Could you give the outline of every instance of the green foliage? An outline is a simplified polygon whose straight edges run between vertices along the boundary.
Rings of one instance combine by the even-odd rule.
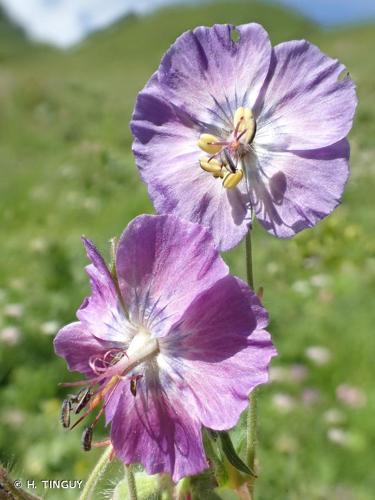
[[[259,391],[260,418],[257,491],[259,499],[313,500],[328,499],[370,500],[375,490],[375,480],[372,471],[375,435],[373,416],[375,408],[374,373],[374,339],[375,309],[369,306],[375,291],[375,228],[373,212],[375,108],[372,55],[375,49],[373,25],[323,32],[303,19],[279,8],[252,2],[228,2],[202,6],[165,9],[146,18],[130,17],[65,53],[28,43],[0,17],[0,222],[1,228],[0,299],[0,461],[16,463],[12,475],[27,479],[85,479],[101,453],[97,449],[85,455],[80,448],[80,431],[65,432],[59,425],[60,404],[65,393],[57,384],[72,379],[63,361],[54,356],[51,335],[59,326],[74,320],[74,312],[88,292],[88,282],[83,270],[86,260],[79,238],[82,233],[93,239],[109,260],[109,238],[120,234],[127,223],[140,212],[153,212],[145,187],[139,179],[130,150],[131,140],[128,124],[137,93],[156,68],[163,52],[183,30],[202,24],[260,22],[269,30],[273,42],[305,37],[345,63],[358,86],[360,104],[352,136],[352,175],[341,206],[327,221],[289,241],[277,241],[255,225],[253,242],[255,283],[265,287],[264,301],[271,314],[271,329],[280,354],[272,365],[278,368],[279,380]],[[337,399],[336,388],[344,383],[356,386],[366,394],[365,404],[352,408]],[[243,246],[224,256],[236,274],[245,276]],[[306,354],[307,346],[324,346],[332,355],[326,364],[316,365]],[[77,498],[77,490],[49,490],[47,499]],[[232,436],[241,452],[241,423]],[[104,491],[114,487],[102,480]],[[105,435],[104,429],[98,429],[97,438]],[[32,493],[47,494],[41,487]],[[115,466],[112,476],[121,477]]]

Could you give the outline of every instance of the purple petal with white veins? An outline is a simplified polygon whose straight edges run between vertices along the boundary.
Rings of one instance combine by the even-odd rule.
[[[91,241],[83,238],[83,240],[88,256],[92,263],[86,267],[87,273],[90,277],[92,292],[91,296],[85,299],[77,313],[78,318],[89,330],[92,334],[101,339],[114,342],[126,343],[133,332],[133,329],[127,320],[115,285],[111,275],[102,257]]]
[[[196,474],[208,467],[203,448],[200,422],[192,416],[184,404],[184,394],[177,391],[164,389],[158,377],[158,372],[150,368],[140,380],[137,386],[137,396],[133,397],[129,390],[122,393],[117,409],[112,421],[111,438],[116,454],[125,464],[140,463],[144,466],[148,474],[165,473],[170,473],[176,482],[182,477]]]
[[[187,112],[202,122],[214,125],[218,122],[232,124],[233,114],[237,107],[244,106],[253,107],[267,75],[270,63],[272,48],[267,32],[258,24],[252,23],[235,27],[231,25],[215,25],[211,28],[199,27],[180,36],[163,57],[157,75],[158,83],[165,96],[165,100]],[[239,41],[233,41],[232,37],[233,29],[238,33]],[[135,119],[138,114],[136,104]]]
[[[349,154],[349,145],[345,139],[324,149],[296,152],[273,152],[257,147],[256,154],[249,163],[251,196],[257,218],[267,231],[280,238],[290,238],[300,231],[313,226],[320,220],[332,212],[339,203],[349,174],[348,164]]]
[[[158,216],[144,215],[138,217],[130,223],[120,239],[117,250],[116,265],[120,288],[125,302],[127,303],[132,321],[141,324],[156,336],[163,336],[167,333],[171,325],[177,321],[197,295],[208,288],[219,279],[228,274],[228,268],[213,245],[212,236],[202,226],[171,216]]]
[[[307,150],[321,148],[333,144],[346,137],[351,128],[357,101],[354,83],[349,76],[339,78],[346,69],[340,62],[327,56],[316,47],[305,40],[282,43],[276,46],[267,85],[262,91],[256,107],[257,121],[257,130],[255,142],[267,149],[280,150]]]

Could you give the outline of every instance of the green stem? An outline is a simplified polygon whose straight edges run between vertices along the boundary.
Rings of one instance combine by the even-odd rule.
[[[255,389],[253,390],[249,397],[249,405],[247,419],[247,436],[246,459],[247,464],[251,470],[255,470],[255,459],[257,435],[257,406]],[[252,262],[252,252],[251,231],[249,230],[246,236],[246,240],[245,244],[246,250],[246,266],[247,280],[250,287],[254,289],[253,265]],[[254,483],[255,477],[252,477],[249,482],[249,490],[252,500],[254,500]]]
[[[101,477],[107,467],[109,463],[112,450],[112,444],[106,448],[106,450],[100,458],[90,475],[86,482],[85,486],[78,500],[89,500],[93,498],[93,493],[97,483]]]
[[[245,244],[246,252],[246,267],[247,281],[251,288],[254,289],[253,267],[252,262],[252,247],[251,234],[251,230],[249,230],[246,236]]]
[[[125,464],[125,473],[127,481],[128,491],[128,498],[131,500],[137,500],[137,492],[135,480],[133,471],[132,470],[131,466],[126,466]]]

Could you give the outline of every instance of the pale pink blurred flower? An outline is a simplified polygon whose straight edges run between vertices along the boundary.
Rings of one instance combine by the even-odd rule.
[[[331,427],[327,432],[327,436],[328,440],[332,442],[341,446],[348,446],[350,443],[350,437],[348,433],[342,429],[337,427]]]
[[[19,318],[23,315],[24,309],[22,304],[14,303],[10,303],[12,304],[6,304],[4,307],[4,314],[9,317],[18,318]]]
[[[334,408],[327,410],[323,415],[324,421],[329,424],[339,424],[343,423],[346,419],[344,413],[339,410],[335,408]]]
[[[321,401],[321,394],[319,390],[315,388],[305,388],[302,393],[302,401],[305,406],[313,406],[317,404]]]
[[[310,285],[308,281],[298,280],[291,285],[292,290],[299,294],[303,296],[307,296],[311,294],[311,289]]]
[[[278,411],[282,413],[288,413],[294,409],[296,405],[296,402],[294,398],[288,394],[284,393],[277,393],[273,396],[272,400],[273,404]]]
[[[6,410],[2,413],[1,418],[2,423],[14,428],[18,428],[22,426],[25,422],[26,419],[25,414],[21,411],[17,409],[9,409],[7,410]]]
[[[59,329],[61,325],[58,321],[54,320],[53,320],[42,323],[40,326],[40,330],[42,334],[47,335],[55,335]]]
[[[13,326],[8,326],[10,327],[6,327],[0,331],[0,341],[8,345],[13,346],[18,344],[20,340],[21,336],[21,332],[20,331],[17,327]]]
[[[354,408],[359,408],[365,406],[367,402],[367,398],[364,392],[360,389],[356,387],[346,384],[342,384],[337,387],[336,391],[336,395],[337,399],[347,406]]]
[[[311,284],[315,287],[318,288],[322,288],[327,286],[329,282],[329,276],[324,274],[316,274],[318,275],[313,275],[310,280]]]
[[[317,365],[320,366],[327,364],[331,359],[331,353],[328,348],[321,346],[310,346],[305,350],[305,354],[307,358]]]
[[[306,366],[301,363],[297,364],[298,363],[291,365],[290,370],[293,381],[297,382],[301,382],[305,380],[308,375],[308,370]]]
[[[287,368],[282,366],[271,366],[269,371],[270,377],[270,381],[273,382],[289,382],[289,372]]]
[[[272,382],[289,383],[298,383],[304,380],[307,376],[308,372],[307,367],[302,364],[295,364],[288,366],[271,366],[270,371],[270,378]]]

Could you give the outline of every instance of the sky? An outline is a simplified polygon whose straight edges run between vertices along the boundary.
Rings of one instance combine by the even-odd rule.
[[[283,4],[295,10],[297,10],[314,20],[318,23],[326,27],[340,24],[360,22],[371,20],[375,21],[375,0],[276,0],[278,3]],[[271,1],[275,2],[275,0],[268,0],[268,4]]]
[[[46,42],[61,48],[67,48],[79,42],[91,32],[109,25],[124,15],[131,13],[144,14],[167,4],[190,3],[189,0],[0,0],[0,4],[11,19],[22,27],[31,38],[38,41]]]
[[[91,32],[109,25],[124,15],[131,13],[145,14],[164,5],[170,4],[198,2],[200,0],[0,0],[0,4],[12,19],[23,28],[32,39],[52,44],[61,48],[66,48],[72,46],[82,40]],[[375,0],[263,0],[269,2],[280,3],[298,10],[324,26],[331,26],[337,24],[351,22],[358,22],[371,19],[375,20]]]

